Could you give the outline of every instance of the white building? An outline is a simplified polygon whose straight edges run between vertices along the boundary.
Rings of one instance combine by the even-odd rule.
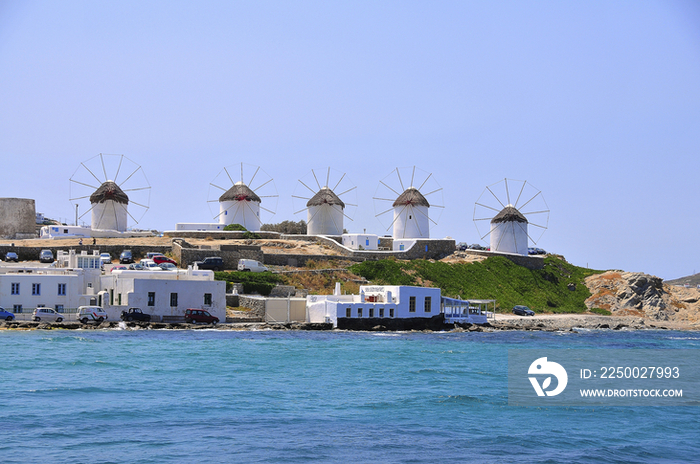
[[[430,205],[426,198],[414,187],[409,187],[393,203],[394,214],[393,225],[393,239],[429,238],[429,209]]]
[[[307,235],[342,235],[344,228],[344,213],[345,203],[328,187],[324,185],[307,203]]]
[[[140,307],[144,312],[152,315],[155,322],[167,317],[183,317],[186,309],[205,309],[224,322],[226,315],[225,282],[214,280],[214,272],[209,270],[139,271],[118,270],[102,276],[99,252],[88,254],[84,251],[79,254],[72,250],[68,253],[58,251],[58,267],[32,267],[0,266],[0,306],[16,313],[30,313],[37,307],[46,306],[65,313],[74,313],[79,306],[94,305],[104,308],[110,321],[119,320],[122,311],[132,307]]]
[[[471,304],[467,301],[449,298],[442,298],[440,289],[436,288],[405,286],[360,286],[360,295],[341,295],[337,285],[335,295],[311,295],[307,297],[307,322],[330,322],[337,328],[339,319],[346,318],[428,318],[441,314],[447,307],[451,322],[487,323],[486,308],[479,304]]]
[[[219,201],[220,206],[219,223],[224,225],[235,224],[240,224],[250,231],[259,231],[261,226],[260,214],[261,198],[254,192],[243,182],[239,181],[234,184],[230,189],[220,196]]]
[[[515,207],[508,205],[493,218],[490,223],[491,227],[490,236],[490,250],[495,251],[509,253],[515,253],[523,255],[528,255],[528,222],[524,215],[518,211]]]
[[[379,237],[374,234],[342,234],[342,245],[349,249],[360,250],[378,250],[379,246]]]

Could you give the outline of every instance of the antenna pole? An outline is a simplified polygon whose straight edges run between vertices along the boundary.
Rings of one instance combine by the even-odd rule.
[[[76,203],[76,207],[75,220],[75,225],[78,226],[78,212],[79,204]]]

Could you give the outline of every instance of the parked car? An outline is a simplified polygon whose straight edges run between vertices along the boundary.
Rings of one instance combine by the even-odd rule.
[[[54,257],[52,251],[48,249],[44,249],[40,251],[39,257],[39,261],[42,263],[51,263],[54,261]]]
[[[158,265],[162,270],[169,271],[176,271],[179,269],[174,264],[167,262],[165,262]]]
[[[12,261],[17,262],[19,261],[18,256],[16,252],[7,252],[6,256],[5,257],[5,261],[9,262]]]
[[[197,261],[193,262],[193,265],[196,265],[198,269],[221,271],[224,269],[224,265],[222,257],[207,257],[201,261]]]
[[[120,318],[124,321],[144,321],[149,322],[151,319],[151,315],[147,314],[144,314],[140,308],[135,308],[131,307],[126,311],[122,311]]]
[[[142,270],[155,270],[159,271],[162,270],[155,262],[150,259],[143,258],[145,259],[141,259],[139,263],[143,268]]]
[[[185,321],[188,323],[195,323],[199,322],[215,324],[219,322],[218,318],[212,315],[206,310],[194,309],[187,309],[185,313]]]
[[[32,319],[37,322],[42,321],[49,321],[62,322],[64,318],[63,314],[58,313],[54,309],[46,307],[39,307],[34,310],[33,314]]]
[[[113,263],[112,262],[112,259],[110,254],[105,252],[100,254],[100,259],[102,266]]]
[[[127,266],[119,265],[114,265],[110,270],[110,272],[114,272],[116,270],[128,270]]]
[[[239,259],[237,267],[238,271],[255,272],[262,272],[269,271],[268,268],[258,261],[249,259]]]
[[[460,242],[456,244],[456,249],[460,251],[464,251],[464,250],[468,249],[468,245],[467,244],[463,242]]]
[[[155,256],[163,256],[163,253],[159,252],[148,252],[146,255],[146,257],[147,259],[151,259]]]
[[[78,313],[77,318],[81,323],[86,324],[91,321],[100,323],[108,319],[107,313],[104,310],[104,309],[98,306],[80,306],[78,309]]]
[[[540,248],[533,247],[529,247],[531,248],[528,248],[528,254],[531,255],[544,255],[548,253],[544,250]]]
[[[14,314],[7,311],[4,308],[0,307],[0,319],[3,319],[7,321],[11,321],[15,318]]]
[[[143,270],[144,268],[142,264],[138,263],[133,263],[128,266],[129,271],[130,270]]]
[[[169,263],[174,265],[178,265],[176,261],[163,255],[157,255],[152,258],[151,258],[155,263],[159,265],[163,263]]]
[[[519,315],[522,316],[534,316],[535,312],[526,306],[520,305],[515,305],[512,310],[513,314]]]
[[[121,254],[120,255],[120,264],[129,264],[134,263],[133,256],[131,250],[123,250]]]

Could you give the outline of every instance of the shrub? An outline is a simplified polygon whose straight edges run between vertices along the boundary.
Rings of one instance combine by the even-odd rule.
[[[230,224],[225,226],[223,230],[226,231],[242,231],[247,232],[247,229],[243,226],[239,224]]]

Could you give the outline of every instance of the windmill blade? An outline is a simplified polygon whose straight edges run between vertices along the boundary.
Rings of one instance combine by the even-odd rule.
[[[335,191],[335,190],[340,184],[346,175],[346,173],[343,173],[340,179],[336,184],[332,190]]]
[[[77,181],[73,179],[69,179],[70,181],[71,182],[82,185],[88,187],[92,189],[96,189],[100,187],[99,186],[95,187],[97,186],[90,185],[82,182]]]
[[[412,171],[410,187],[414,185],[414,182],[415,172],[416,168],[414,164]]]
[[[91,212],[97,204],[94,204],[93,206],[86,211],[81,215],[80,214],[79,219],[82,219],[82,217]]]
[[[425,217],[430,221],[437,225],[437,221],[436,223],[431,217],[430,219],[429,215],[424,213],[424,212],[417,208],[415,208],[414,211],[420,214]],[[417,217],[417,213],[412,216]],[[420,232],[420,227],[419,230]],[[422,233],[421,234],[422,236]]]
[[[259,165],[251,178],[249,182],[249,185],[252,185],[254,181],[254,180],[258,173],[260,169],[260,167]],[[263,186],[258,187],[259,188]]]
[[[314,194],[317,192],[315,191],[309,187],[303,182],[300,180],[297,181],[299,182],[310,191]]]
[[[534,223],[530,223],[527,225],[536,227],[546,230],[548,229],[548,227],[540,225]]]
[[[535,211],[524,213],[520,212],[524,215],[529,215],[545,213],[549,213],[551,211],[549,210],[544,210],[540,211]]]
[[[116,173],[113,180],[116,184],[117,180],[121,167],[124,156],[122,155],[121,154],[120,158]]]
[[[390,201],[393,202],[394,200],[392,199],[376,197],[373,197],[374,201],[375,200]]]
[[[271,178],[259,186],[256,187],[255,190],[259,190],[260,189],[269,183],[273,181],[273,179]]]
[[[500,200],[493,192],[488,185],[486,188],[498,202],[502,207],[503,208],[505,208],[505,206]]]
[[[431,178],[432,174],[431,172],[426,178],[419,188],[417,189],[419,190],[423,189],[422,188],[429,179]]]
[[[538,191],[537,193],[524,204],[520,207],[523,208],[532,201],[536,198],[541,194],[541,191]]]
[[[508,182],[507,177],[505,180],[504,178],[505,186],[506,196],[507,200],[507,204],[510,205],[511,203],[510,198],[510,194],[508,186]]]
[[[69,199],[69,201],[79,200],[87,198],[88,198],[92,195],[87,195],[87,196],[72,198]]]
[[[400,172],[398,168],[396,168],[396,172],[398,177],[399,182],[401,186],[401,190],[404,191],[406,190],[403,184],[401,177]]]
[[[388,230],[392,227],[397,220],[404,212],[407,208],[407,207],[405,204],[402,209],[394,218],[387,229]]]
[[[304,200],[308,200],[306,201],[310,200],[310,197],[305,197],[294,195],[292,195],[293,198],[303,199]]]
[[[307,207],[293,213],[294,214],[298,214],[304,211],[310,209]]]
[[[259,196],[259,198],[277,198],[280,196],[278,195],[263,195]]]
[[[101,152],[99,155],[101,162],[103,170],[104,175],[105,177],[105,181],[108,180],[108,179],[104,162],[103,154]]]
[[[492,210],[496,212],[500,212],[501,211],[497,209],[483,204],[477,202],[475,205],[481,206],[488,209]]]
[[[355,206],[355,207],[359,205],[356,204],[348,203],[344,203],[348,206]]]
[[[262,209],[272,214],[273,216],[275,213],[275,212],[264,207],[260,206],[260,209]]]
[[[144,208],[149,209],[149,206],[138,203],[134,201],[130,201],[130,204],[134,204],[136,205]]]
[[[123,189],[124,192],[135,191],[148,190],[152,188],[150,186],[148,187],[135,188],[129,189]]]
[[[328,167],[327,174],[327,176],[325,185],[327,188],[329,184],[330,172],[330,167]]]
[[[474,221],[485,221],[487,220],[489,221],[493,218],[481,218],[479,219],[474,219]]]
[[[393,207],[381,213],[377,214],[375,214],[375,217],[377,217],[393,210]]]
[[[397,192],[392,188],[381,180],[380,179],[380,183],[396,194],[398,196],[401,194]]]
[[[126,214],[137,224],[140,222],[129,212],[127,208],[125,208]]]
[[[514,207],[518,208],[518,206],[517,206],[520,200],[522,194],[527,183],[528,182],[524,181],[518,196],[514,205]]]
[[[321,188],[320,183],[319,183],[315,173],[313,169],[311,171],[315,181],[316,181],[319,191]]]
[[[130,174],[120,185],[120,186],[125,184],[133,175],[141,169],[140,165],[139,167]]]
[[[226,167],[224,167],[224,171],[228,177],[232,185],[235,185],[235,182],[233,181],[231,176]],[[211,185],[213,185],[212,183]]]
[[[210,184],[210,185],[219,189],[225,192],[226,191],[229,189],[226,189],[215,184],[211,183]],[[216,201],[218,201],[217,199]]]
[[[345,194],[350,192],[351,191],[356,189],[357,187],[355,186],[337,195],[339,197]]]
[[[424,194],[424,197],[426,197],[432,194],[443,190],[442,188],[438,188],[438,189],[432,191],[428,193]]]
[[[100,183],[100,186],[103,182],[89,169],[85,164],[81,162],[81,164],[97,181],[99,185]]]

